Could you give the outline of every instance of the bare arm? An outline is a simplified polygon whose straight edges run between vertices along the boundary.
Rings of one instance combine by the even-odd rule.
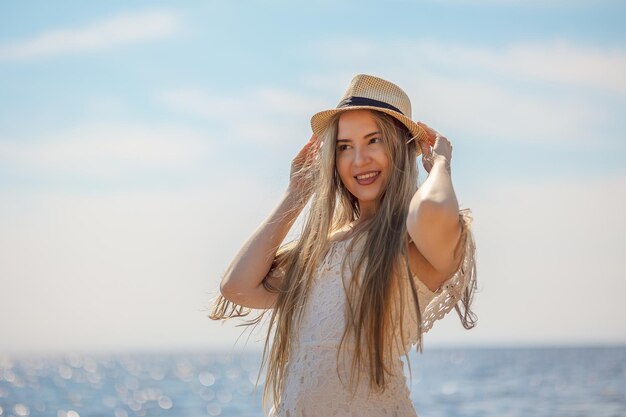
[[[277,294],[266,290],[262,283],[269,272],[277,250],[300,213],[303,207],[302,203],[298,202],[294,193],[288,190],[284,194],[278,205],[267,218],[244,244],[235,257],[228,268],[221,282],[220,291],[225,298],[236,304],[251,308],[269,308],[274,304]]]
[[[461,235],[461,225],[459,215],[459,207],[452,183],[449,171],[449,159],[442,154],[451,154],[451,145],[448,152],[442,151],[440,155],[435,157],[432,167],[426,180],[415,194],[411,201],[407,218],[407,226],[408,232],[419,251],[429,262],[439,274],[439,278],[433,283],[425,283],[434,292],[458,268],[463,254],[459,253],[454,257],[454,251]],[[445,143],[449,144],[445,138],[439,138]]]
[[[308,143],[303,147],[292,162],[289,187],[282,197],[278,205],[241,248],[229,266],[220,284],[220,291],[223,297],[235,304],[246,307],[263,309],[272,308],[279,294],[267,290],[263,284],[263,280],[267,277],[270,284],[274,287],[280,288],[282,283],[280,277],[268,276],[279,247],[310,197],[314,163],[320,144],[313,135]]]

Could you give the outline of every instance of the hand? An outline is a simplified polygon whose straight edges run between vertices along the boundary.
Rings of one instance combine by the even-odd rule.
[[[446,167],[449,173],[450,171],[450,163],[452,155],[452,150],[453,148],[449,140],[438,132],[421,122],[416,122],[425,129],[428,135],[427,140],[418,141],[422,151],[422,162],[426,171],[430,172],[434,163],[435,158],[442,157],[446,159]]]
[[[303,147],[292,161],[290,173],[289,190],[294,192],[303,199],[308,199],[309,195],[304,195],[310,192],[313,179],[319,168],[319,151],[321,144],[317,137],[314,133],[310,139]]]

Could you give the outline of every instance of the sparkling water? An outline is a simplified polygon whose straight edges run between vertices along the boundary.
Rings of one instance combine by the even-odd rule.
[[[210,416],[262,416],[261,397],[263,386],[263,373],[255,392],[261,354],[257,351],[235,352],[208,351],[202,352],[99,355],[33,356],[0,356],[0,417],[51,416],[55,417]],[[588,348],[506,348],[428,349],[422,354],[411,353],[412,379],[408,378],[415,407],[420,417],[466,417],[545,416],[626,417],[626,347]]]

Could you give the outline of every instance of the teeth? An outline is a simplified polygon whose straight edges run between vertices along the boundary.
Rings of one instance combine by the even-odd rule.
[[[360,180],[367,179],[375,176],[378,175],[378,172],[374,172],[369,174],[361,175],[357,176],[356,178]]]

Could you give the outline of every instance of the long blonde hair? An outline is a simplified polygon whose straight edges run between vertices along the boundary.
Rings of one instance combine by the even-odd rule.
[[[362,367],[368,368],[370,387],[380,391],[386,388],[387,375],[392,373],[388,361],[394,348],[404,346],[406,336],[401,331],[399,341],[393,328],[403,329],[404,312],[403,295],[410,291],[417,317],[418,351],[422,352],[421,317],[417,292],[409,266],[406,221],[410,202],[418,187],[417,155],[414,141],[407,142],[411,135],[407,128],[393,117],[381,112],[370,111],[380,130],[390,163],[390,172],[378,202],[376,213],[364,223],[352,240],[349,250],[360,240],[364,247],[351,266],[353,278],[346,289],[346,327],[337,353],[338,357],[348,338],[354,341],[350,383],[358,376]],[[329,236],[345,228],[358,218],[360,213],[358,200],[343,186],[335,165],[335,150],[340,113],[337,113],[319,139],[324,143],[320,149],[320,158],[303,167],[303,171],[316,172],[310,190],[303,190],[304,195],[312,195],[312,203],[299,239],[284,244],[277,251],[271,271],[284,271],[281,288],[272,287],[266,279],[263,284],[267,290],[279,293],[275,304],[271,310],[262,310],[257,317],[241,325],[257,325],[267,312],[271,311],[260,371],[267,362],[263,401],[264,407],[271,397],[277,402],[283,389],[292,341],[290,337],[300,326],[303,308],[309,295],[315,270],[329,249]],[[251,311],[219,296],[209,317],[216,320],[247,316]],[[475,319],[469,308],[473,290],[469,286],[462,299],[465,312],[457,305],[456,309],[465,328],[474,327]]]

